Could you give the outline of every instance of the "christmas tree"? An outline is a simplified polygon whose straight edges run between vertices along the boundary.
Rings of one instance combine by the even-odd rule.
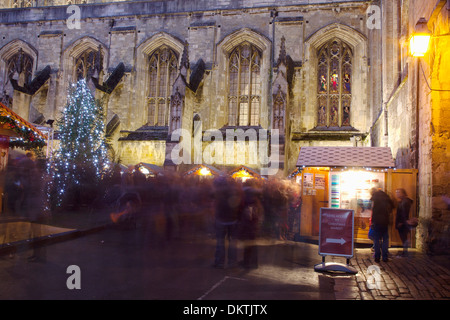
[[[53,205],[60,206],[67,204],[76,206],[93,200],[99,191],[98,187],[108,170],[109,162],[107,155],[107,145],[105,135],[105,115],[102,103],[94,98],[87,85],[86,80],[81,79],[69,89],[68,101],[62,114],[62,118],[57,121],[59,134],[60,146],[55,153],[54,160],[51,165]]]

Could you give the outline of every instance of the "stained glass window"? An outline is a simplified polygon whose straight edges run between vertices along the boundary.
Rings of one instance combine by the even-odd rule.
[[[344,42],[338,39],[332,39],[321,47],[318,51],[318,56],[317,97],[318,101],[317,108],[317,127],[341,127],[350,126],[351,104],[351,98],[352,52],[349,46]]]
[[[163,46],[153,52],[149,58],[149,85],[148,108],[148,125],[167,126],[168,124],[168,113],[170,102],[170,97],[172,93],[172,86],[176,78],[178,62],[177,54],[171,49],[165,46]]]
[[[233,50],[229,59],[229,77],[228,81],[229,89],[228,102],[229,114],[229,120],[228,124],[231,126],[249,126],[247,125],[255,126],[259,125],[260,106],[261,98],[261,80],[260,76],[261,64],[261,52],[255,47],[248,42],[244,42]]]

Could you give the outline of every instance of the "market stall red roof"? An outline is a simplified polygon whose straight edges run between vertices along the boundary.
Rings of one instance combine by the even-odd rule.
[[[20,147],[25,148],[44,147],[47,136],[34,126],[7,107],[4,104],[0,103],[0,134],[12,137],[11,138],[10,143],[10,147]]]

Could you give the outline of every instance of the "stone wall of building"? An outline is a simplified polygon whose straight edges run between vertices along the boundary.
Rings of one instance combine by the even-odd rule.
[[[204,8],[211,7],[219,9],[258,7],[265,7],[274,5],[274,0],[250,1],[244,4],[239,0],[201,0],[189,1],[189,3],[183,3],[185,0],[172,0],[168,1],[160,0],[144,0],[154,6],[158,6],[177,7],[177,11],[188,11],[197,8]],[[54,6],[64,6],[72,4],[79,5],[89,4],[87,5],[120,2],[143,2],[143,0],[3,0],[0,6],[0,8],[18,8],[31,7]],[[276,1],[280,5],[290,5],[309,4],[320,3],[324,1],[293,0]],[[330,2],[345,2],[352,1],[354,0],[331,0]]]
[[[448,78],[442,75],[450,73],[448,46],[450,40],[449,36],[432,38],[428,52],[424,57],[416,58],[409,55],[409,40],[419,19],[423,16],[428,22],[428,27],[434,36],[448,34],[449,29],[448,16],[450,7],[447,1],[424,1],[412,0],[399,2],[383,2],[383,61],[382,65],[383,87],[383,103],[378,111],[379,116],[372,128],[371,135],[373,145],[385,145],[390,146],[398,168],[418,168],[417,194],[418,212],[421,222],[417,234],[418,246],[424,249],[449,251],[449,212],[442,203],[441,196],[450,194],[449,177],[449,169],[450,158],[448,134],[449,130],[449,110],[450,84]]]
[[[424,130],[430,129],[428,132],[423,132],[423,136],[430,137],[423,142],[428,151],[431,147],[431,209],[431,227],[427,236],[427,249],[433,253],[450,253],[450,211],[445,206],[441,206],[442,195],[450,196],[450,95],[450,81],[447,76],[450,71],[450,55],[449,51],[450,39],[449,13],[450,7],[448,2],[442,1],[435,6],[428,21],[428,27],[436,37],[431,40],[429,55],[424,57],[423,70],[422,76],[426,77],[423,91],[427,93],[425,97],[430,107],[427,111],[430,119],[428,126],[424,126]],[[426,190],[429,199],[430,190]],[[442,37],[438,35],[447,35]]]
[[[121,146],[119,150],[119,158],[121,159],[121,163],[128,165],[136,164],[141,162],[155,164],[159,166],[164,166],[166,148],[165,145],[165,141],[122,141]],[[135,159],[140,159],[137,163]]]
[[[12,109],[31,122],[58,118],[65,105],[68,87],[75,79],[75,61],[84,52],[91,50],[103,53],[97,70],[98,84],[89,83],[98,98],[103,98],[107,111],[108,124],[115,121],[110,133],[115,156],[127,165],[146,162],[163,166],[179,140],[170,141],[173,125],[170,121],[165,130],[147,128],[149,85],[149,55],[162,46],[168,46],[177,56],[179,68],[174,87],[182,95],[181,127],[193,138],[195,131],[195,121],[201,121],[202,131],[224,129],[228,124],[228,58],[234,48],[244,42],[254,45],[261,53],[261,103],[258,129],[273,130],[275,94],[281,92],[285,98],[284,129],[280,134],[280,167],[283,176],[295,169],[299,150],[302,146],[390,146],[398,169],[418,168],[418,206],[423,222],[418,234],[419,245],[425,245],[433,236],[433,230],[440,230],[439,240],[448,232],[448,212],[439,205],[440,195],[449,194],[449,134],[450,72],[449,37],[433,38],[428,55],[420,59],[409,56],[409,39],[419,18],[424,16],[433,35],[448,34],[449,3],[444,0],[365,1],[259,0],[133,1],[73,0],[71,4],[79,4],[81,17],[79,28],[72,28],[76,14],[67,12],[67,0],[11,0],[1,2],[0,7],[22,9],[0,9],[0,97],[12,100]],[[352,85],[350,127],[345,130],[318,130],[318,49],[333,38],[345,42],[352,51]],[[14,88],[6,73],[10,59],[20,51],[32,59],[32,78],[36,80],[31,87]],[[255,151],[257,142],[241,148],[236,142],[233,151]],[[200,147],[204,151],[212,150],[214,145],[205,140]],[[234,165],[246,164],[242,156],[237,156]],[[261,168],[260,162],[250,167]]]
[[[100,84],[106,81],[120,64],[124,65],[124,75],[111,93],[105,95],[109,120],[114,114],[119,117],[121,131],[134,131],[146,124],[147,117],[148,75],[148,56],[160,45],[169,45],[181,60],[186,43],[191,73],[200,60],[205,64],[205,71],[195,91],[186,88],[182,127],[190,130],[195,113],[200,117],[204,129],[219,129],[228,124],[227,83],[228,55],[235,46],[245,41],[255,45],[262,51],[260,126],[270,130],[272,123],[272,82],[277,76],[276,64],[280,57],[282,38],[291,63],[286,115],[285,148],[289,150],[284,167],[286,171],[294,171],[299,145],[350,145],[351,132],[343,133],[345,137],[323,137],[319,139],[297,140],[291,136],[309,132],[317,125],[317,99],[316,94],[317,50],[325,41],[335,38],[346,41],[353,49],[353,85],[351,125],[356,129],[356,133],[366,136],[372,124],[373,110],[377,104],[373,81],[379,78],[378,70],[371,68],[370,62],[379,60],[377,44],[369,42],[370,37],[379,37],[379,31],[367,28],[367,1],[316,1],[254,1],[198,1],[188,2],[176,1],[119,2],[114,4],[79,5],[81,14],[80,29],[69,28],[72,15],[66,12],[66,7],[54,7],[0,10],[0,58],[21,47],[34,56],[33,76],[49,65],[52,70],[49,79],[31,99],[31,106],[15,100],[13,108],[32,121],[41,115],[46,119],[57,119],[65,104],[67,88],[74,79],[74,60],[85,50],[100,50],[103,54],[102,71],[99,77]],[[131,151],[130,142],[115,141],[116,152],[125,164],[144,162],[162,163],[159,156],[152,160],[148,155],[165,153],[161,151],[149,152]],[[0,87],[7,82],[4,65],[0,72]]]

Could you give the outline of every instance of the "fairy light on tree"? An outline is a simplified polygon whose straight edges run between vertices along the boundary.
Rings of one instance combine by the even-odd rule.
[[[54,163],[49,164],[53,179],[52,184],[53,194],[56,198],[56,205],[60,206],[67,201],[77,204],[82,200],[80,197],[82,192],[88,196],[93,196],[104,175],[108,172],[109,162],[107,155],[107,145],[105,135],[105,114],[101,101],[95,100],[89,89],[85,80],[81,79],[69,89],[68,101],[60,119],[57,122],[59,134],[60,146],[55,153]],[[94,193],[86,192],[89,190]]]

